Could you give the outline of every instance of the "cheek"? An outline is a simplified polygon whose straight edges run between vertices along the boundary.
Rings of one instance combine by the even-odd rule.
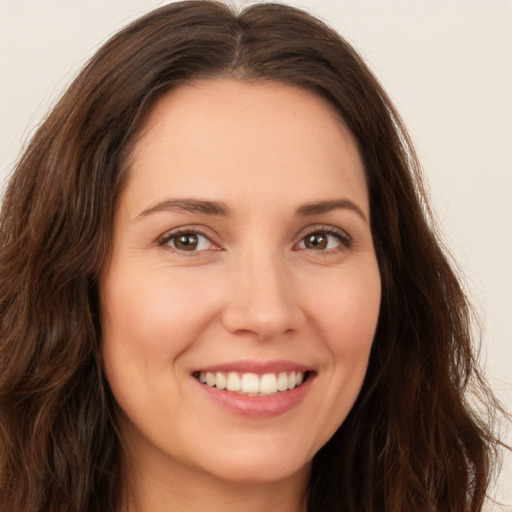
[[[369,357],[377,324],[380,306],[381,289],[379,272],[376,262],[371,261],[363,267],[347,266],[325,274],[317,274],[314,280],[304,280],[302,289],[307,300],[306,308],[310,313],[308,319],[308,340],[315,340],[315,352],[323,355],[316,383],[322,391],[321,399],[311,405],[310,417],[317,419],[310,426],[316,440],[315,449],[319,449],[337,430],[350,412],[357,398],[366,375]]]
[[[103,331],[104,345],[123,345],[127,351],[140,352],[143,358],[158,357],[162,362],[185,348],[193,335],[213,314],[214,302],[204,290],[200,290],[200,280],[180,279],[179,275],[171,279],[163,274],[161,279],[156,279],[152,276],[146,279],[142,272],[134,279],[112,278],[104,290],[104,313]],[[200,303],[197,297],[201,297]]]
[[[315,294],[312,298],[317,316],[316,328],[321,342],[329,354],[330,363],[326,371],[329,375],[330,383],[329,387],[330,399],[339,403],[342,412],[338,422],[342,421],[355,401],[364,380],[379,316],[381,293],[380,276],[376,262],[372,265],[367,265],[360,270],[354,269],[335,277]]]
[[[182,278],[176,272],[171,280],[166,273],[145,272],[139,268],[136,274],[119,271],[111,274],[101,290],[102,304],[102,350],[106,376],[114,395],[122,410],[136,423],[144,424],[149,397],[160,397],[165,394],[165,404],[175,404],[181,388],[180,374],[184,371],[179,365],[180,355],[193,345],[214,314],[215,300],[207,292],[200,293],[201,281]],[[158,412],[163,414],[164,407],[160,407]]]
[[[325,283],[323,289],[319,288],[313,299],[315,309],[321,322],[325,341],[333,355],[357,356],[364,356],[369,352],[375,332],[380,308],[381,290],[380,277],[376,263],[358,271],[346,272]]]

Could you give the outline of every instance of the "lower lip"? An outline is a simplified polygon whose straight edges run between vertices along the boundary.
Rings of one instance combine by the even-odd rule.
[[[309,390],[314,376],[309,375],[308,379],[299,386],[291,390],[276,393],[271,395],[259,396],[250,396],[227,390],[223,390],[205,385],[196,380],[197,383],[210,398],[222,407],[237,415],[252,418],[269,418],[281,415],[300,404]]]

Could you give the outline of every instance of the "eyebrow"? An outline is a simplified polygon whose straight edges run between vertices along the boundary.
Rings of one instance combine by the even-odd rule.
[[[310,203],[303,205],[297,209],[296,214],[298,216],[309,216],[327,213],[339,209],[347,209],[353,211],[361,217],[364,221],[368,223],[368,220],[362,209],[353,202],[347,199],[335,199],[337,200],[332,200]]]
[[[225,216],[229,215],[229,209],[225,203],[217,201],[212,201],[193,199],[176,199],[172,200],[164,200],[146,209],[139,214],[137,218],[145,217],[153,213],[161,211],[171,211],[184,212],[199,213],[209,215],[216,215]]]
[[[170,199],[159,202],[142,211],[136,218],[145,217],[153,213],[163,211],[169,211],[198,213],[208,215],[229,216],[230,210],[228,206],[223,202],[188,198],[186,199]],[[339,209],[347,209],[353,211],[357,214],[367,223],[368,220],[362,209],[353,202],[347,199],[330,200],[304,204],[296,210],[295,215],[303,217],[317,215],[327,213]]]

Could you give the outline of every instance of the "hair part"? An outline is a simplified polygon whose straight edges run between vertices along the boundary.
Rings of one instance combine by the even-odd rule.
[[[364,387],[348,418],[314,459],[307,511],[427,511],[474,512],[481,510],[499,442],[491,430],[492,411],[500,409],[478,369],[471,343],[469,305],[433,228],[418,162],[406,131],[389,98],[355,51],[332,29],[298,9],[276,4],[257,4],[237,14],[223,4],[205,0],[193,0],[167,5],[132,23],[107,42],[84,68],[36,133],[17,166],[5,195],[0,221],[0,487],[0,509],[18,512],[119,510],[121,496],[121,442],[116,432],[116,405],[103,372],[97,283],[110,253],[115,204],[126,178],[130,153],[144,118],[158,99],[178,84],[217,77],[248,81],[274,81],[301,87],[326,99],[353,134],[365,165],[370,200],[372,232],[383,285],[380,316]],[[484,413],[478,414],[467,396],[475,388],[480,395]]]

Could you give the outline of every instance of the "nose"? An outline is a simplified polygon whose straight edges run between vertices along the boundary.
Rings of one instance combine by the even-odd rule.
[[[293,333],[299,329],[304,321],[304,314],[300,306],[291,270],[277,255],[261,254],[241,258],[231,270],[229,278],[229,296],[222,313],[222,320],[225,328],[230,332],[237,335],[251,336],[260,340],[268,340]]]

